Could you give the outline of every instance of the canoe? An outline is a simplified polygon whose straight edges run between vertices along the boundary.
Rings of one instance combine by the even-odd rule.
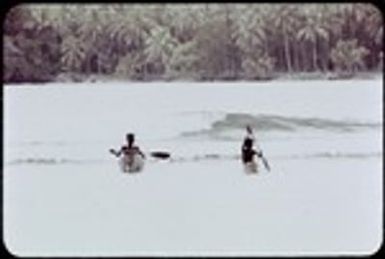
[[[125,155],[121,156],[119,160],[119,165],[121,169],[122,172],[127,173],[139,172],[143,170],[145,162],[143,157],[138,153],[133,153],[135,154]]]

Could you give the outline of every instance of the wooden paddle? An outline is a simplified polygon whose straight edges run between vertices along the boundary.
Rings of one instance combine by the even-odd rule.
[[[260,157],[266,169],[270,172],[270,167],[267,160],[263,155],[262,150],[259,152],[259,157]]]
[[[150,156],[155,158],[162,159],[167,159],[171,157],[171,154],[169,152],[161,151],[153,151],[149,153]],[[113,149],[109,149],[109,152],[117,157],[120,155],[120,152],[117,151]]]

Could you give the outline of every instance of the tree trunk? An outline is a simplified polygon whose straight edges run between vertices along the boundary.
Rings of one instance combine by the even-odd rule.
[[[293,63],[294,67],[294,71],[297,72],[300,70],[299,61],[300,57],[299,59],[299,49],[298,51],[299,47],[298,44],[295,44],[293,53],[294,65]]]
[[[291,73],[292,71],[291,63],[290,50],[288,35],[287,34],[285,29],[284,32],[284,48],[286,64],[287,72]]]
[[[323,72],[325,72],[329,70],[328,68],[329,52],[330,48],[329,47],[329,43],[327,42],[324,43],[324,48],[322,48],[321,53],[321,54],[323,58],[322,57],[322,62]]]
[[[225,4],[225,18],[226,34],[226,38],[225,51],[226,55],[225,62],[226,73],[230,73],[230,75],[225,74],[226,78],[228,76],[232,77],[233,75],[232,71],[231,58],[230,48],[231,44],[231,40],[230,23],[231,23],[230,18],[230,13],[229,9],[228,4]]]
[[[312,45],[313,45],[313,69],[314,71],[318,71],[319,70],[317,64],[317,41],[315,40]]]
[[[311,54],[310,56],[309,54],[309,50],[308,52],[309,49],[308,42],[304,42],[305,46],[303,53],[304,61],[305,61],[304,64],[304,72],[309,72],[311,70],[312,66]]]

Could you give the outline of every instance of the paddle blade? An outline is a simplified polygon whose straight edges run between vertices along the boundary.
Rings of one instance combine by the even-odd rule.
[[[270,171],[270,167],[266,159],[262,156],[261,158],[264,165],[267,170]]]
[[[170,158],[171,154],[167,152],[161,151],[153,151],[155,152],[151,152],[150,155],[153,157],[161,159],[166,159]]]

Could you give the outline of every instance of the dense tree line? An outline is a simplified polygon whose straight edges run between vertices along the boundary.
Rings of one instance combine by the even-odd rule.
[[[7,14],[4,26],[5,32],[3,39],[4,69],[4,81],[9,82],[38,81],[55,81],[60,73],[80,76],[91,75],[101,75],[133,80],[155,80],[180,79],[184,80],[265,79],[271,78],[277,73],[292,73],[309,72],[331,73],[341,76],[351,76],[358,71],[372,71],[382,69],[383,51],[383,20],[380,12],[374,5],[366,4],[226,4],[120,4],[83,5],[57,4],[46,5],[40,4],[20,5],[11,9]]]

